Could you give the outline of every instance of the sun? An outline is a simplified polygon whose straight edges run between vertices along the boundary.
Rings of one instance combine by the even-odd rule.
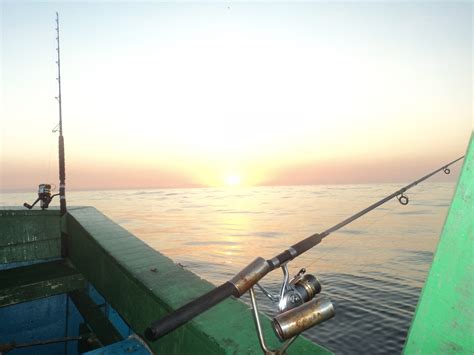
[[[225,185],[230,186],[236,186],[240,185],[241,181],[241,177],[238,175],[232,174],[225,177]]]

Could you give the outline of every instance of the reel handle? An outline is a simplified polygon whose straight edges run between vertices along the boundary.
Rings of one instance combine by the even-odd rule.
[[[186,304],[180,308],[168,314],[162,318],[152,323],[145,331],[145,336],[148,340],[153,341],[167,334],[195,317],[229,297],[233,295],[237,297],[239,296],[237,288],[230,282],[225,282],[225,283],[194,300]]]
[[[22,205],[28,209],[32,209],[40,200],[39,196],[34,202],[32,205],[29,204],[25,202],[25,203]]]

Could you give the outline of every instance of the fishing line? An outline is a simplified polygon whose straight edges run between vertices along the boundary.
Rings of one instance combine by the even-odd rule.
[[[317,257],[313,259],[308,266],[308,268],[312,267],[317,263],[327,259],[330,253],[333,253],[335,249],[337,250],[343,243],[347,242],[347,236],[340,238],[340,240],[335,244],[322,253]],[[388,214],[392,214],[395,210],[400,208],[400,206],[395,205],[385,211],[379,218],[375,218],[371,221],[366,221],[362,222],[360,229],[369,229],[380,222],[385,221]],[[350,239],[355,238],[353,237],[349,237]],[[339,232],[338,235],[342,235]]]
[[[373,221],[365,220],[363,221],[360,229],[369,229],[378,224],[386,220],[387,215],[394,213],[395,210],[399,210],[401,208],[400,203],[396,203],[398,204],[393,205],[385,211],[381,216],[377,218],[373,218]],[[312,266],[316,263],[325,260],[328,255],[335,249],[339,248],[343,243],[347,241],[347,237],[340,239],[336,244],[329,249],[320,254],[318,257],[314,258],[312,262],[308,265],[308,268]],[[424,184],[418,191],[410,193],[410,198],[417,197],[426,191]]]
[[[360,225],[358,229],[367,230],[373,228],[374,226],[386,221],[387,216],[394,213],[394,211],[400,210],[403,205],[398,201],[393,201],[389,208],[386,208],[380,216],[372,218],[372,220],[359,220]],[[326,250],[314,258],[307,257],[311,260],[306,269],[311,269],[315,264],[323,261],[328,260],[328,256],[340,247],[343,243],[347,242],[347,238],[355,238],[348,236],[343,236],[336,243]],[[410,192],[409,196],[410,200],[418,200],[417,198],[426,192],[426,188],[424,184],[416,191]],[[363,273],[364,270],[370,266],[369,265],[361,266],[358,271],[359,273]],[[297,266],[292,266],[291,269],[293,271],[301,268]],[[356,260],[361,258],[361,256],[354,255]],[[286,236],[285,241],[289,241],[288,235]],[[393,186],[396,184],[386,184],[389,186]],[[377,237],[375,236],[370,236],[369,234],[368,238]],[[342,234],[337,234],[340,236]]]
[[[380,219],[376,219],[367,225],[367,229],[368,228],[372,227],[385,219],[388,214],[401,209],[399,208],[403,206],[398,205],[398,206],[394,205],[394,206],[384,213]],[[414,201],[412,200],[418,201],[418,197],[422,196],[424,194],[428,191],[427,187],[423,185],[416,191],[410,192],[410,202]],[[357,273],[361,275],[367,274],[368,269],[374,268],[374,262],[370,264],[360,265],[358,268]],[[388,238],[388,243],[387,247],[392,247],[397,241],[392,238]],[[342,239],[338,244],[339,247],[345,239]],[[416,205],[416,208],[420,208],[422,205]],[[313,262],[309,265],[312,265],[316,262]],[[323,254],[328,254],[328,251]],[[321,259],[318,261],[321,261],[322,257]]]
[[[43,181],[51,181],[51,166],[52,156],[53,142],[54,144],[53,140],[48,140],[50,141],[49,146],[48,162],[48,166],[46,174],[46,179]]]

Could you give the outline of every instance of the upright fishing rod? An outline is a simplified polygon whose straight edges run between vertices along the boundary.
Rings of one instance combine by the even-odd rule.
[[[59,136],[58,140],[59,152],[59,175],[60,183],[59,187],[60,205],[60,215],[62,216],[66,214],[66,207],[65,184],[65,158],[64,139],[63,135],[62,114],[62,100],[61,83],[60,42],[60,35],[59,16],[57,11],[56,14],[56,26],[57,38],[56,36],[57,44],[57,62],[57,69],[58,95],[56,98],[58,102],[59,116]]]
[[[321,286],[317,278],[310,274],[303,275],[307,270],[303,269],[290,280],[288,272],[287,263],[320,243],[326,237],[396,197],[402,205],[407,205],[409,200],[405,192],[443,170],[446,175],[450,173],[449,166],[464,158],[463,156],[448,163],[376,202],[321,233],[314,234],[291,246],[286,250],[271,259],[266,260],[260,256],[233,277],[233,278],[200,297],[192,301],[151,324],[145,331],[145,335],[149,340],[153,341],[167,334],[230,296],[240,297],[249,290],[258,335],[261,347],[266,354],[281,354],[301,332],[334,316],[334,308],[329,300],[322,298],[314,298],[321,290]],[[271,350],[266,346],[261,329],[254,290],[255,285],[272,301],[278,304],[278,309],[281,313],[274,317],[272,323],[275,331],[280,340],[285,342],[279,349]],[[284,278],[279,295],[273,295],[258,283],[265,275],[279,267],[283,270]]]
[[[41,209],[47,209],[52,200],[56,196],[60,195],[60,216],[64,216],[67,211],[66,207],[65,184],[65,155],[63,131],[62,116],[62,102],[61,79],[60,47],[60,37],[59,16],[57,11],[56,14],[56,40],[57,48],[56,46],[57,58],[56,62],[57,66],[57,70],[58,96],[55,97],[58,102],[59,116],[59,122],[53,131],[54,132],[59,131],[58,145],[59,159],[59,193],[51,195],[52,185],[47,183],[39,184],[38,189],[38,196],[33,204],[24,203],[23,206],[31,210],[39,201]]]

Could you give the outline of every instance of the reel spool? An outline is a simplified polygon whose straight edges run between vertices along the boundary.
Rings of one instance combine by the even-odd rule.
[[[279,302],[279,307],[280,311],[286,311],[299,306],[308,301],[312,299],[319,293],[320,293],[322,288],[321,285],[316,277],[310,274],[307,274],[302,277],[290,283]]]

